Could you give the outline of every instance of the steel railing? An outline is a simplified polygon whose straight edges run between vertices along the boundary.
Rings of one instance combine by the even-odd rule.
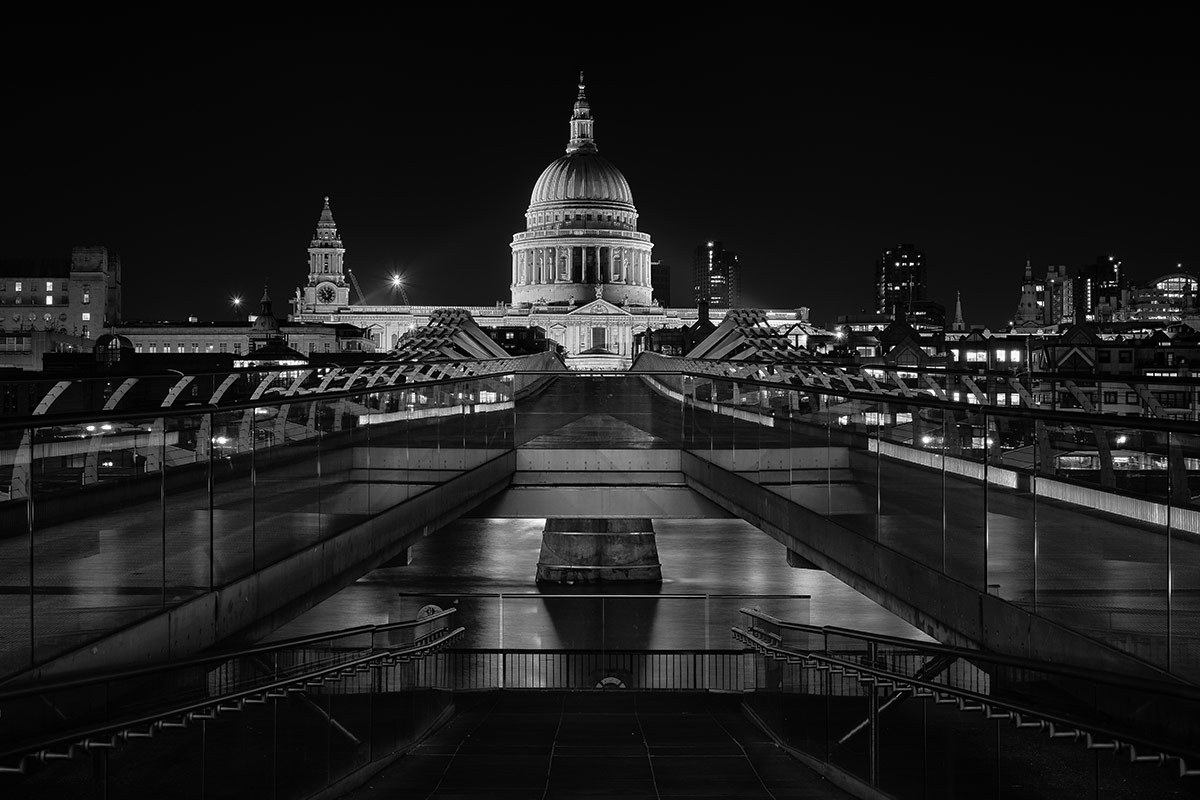
[[[1049,738],[1079,742],[1088,749],[1125,754],[1131,763],[1159,765],[1176,764],[1179,777],[1200,777],[1200,753],[1191,730],[1200,708],[1200,689],[1189,685],[1174,684],[985,653],[827,626],[823,627],[783,621],[749,608],[742,610],[748,625],[732,627],[733,638],[773,661],[800,666],[828,677],[817,690],[875,696],[869,716],[838,739],[841,745],[860,732],[878,724],[878,716],[905,698],[917,698],[983,715],[988,720],[1010,721],[1016,729],[1041,731]],[[969,688],[959,685],[951,669],[957,663],[965,663],[964,674],[983,673],[985,679]],[[1118,719],[1119,708],[1153,708],[1153,715],[1137,719]],[[1042,687],[1025,702],[1016,699],[1021,684],[1039,683]],[[850,685],[832,686],[835,675],[849,679]],[[898,663],[910,665],[909,671],[896,668],[898,651],[903,656]],[[1065,709],[1091,704],[1090,713]],[[812,684],[798,688],[812,692]],[[877,695],[881,690],[888,693],[882,700]]]
[[[466,628],[445,626],[442,621],[457,610],[450,608],[410,621],[352,628],[144,668],[49,682],[0,692],[0,711],[9,723],[28,717],[29,704],[47,707],[55,724],[17,742],[10,742],[0,754],[0,774],[24,774],[33,766],[67,759],[153,736],[273,700],[301,695],[310,688],[344,682],[351,677],[428,658],[461,638]],[[138,687],[151,688],[183,680],[185,698],[154,695],[145,709],[138,701],[123,705],[112,696],[138,692]],[[301,647],[302,661],[264,666],[263,657],[293,654]],[[409,641],[380,643],[379,639],[411,631]],[[366,637],[364,646],[334,643]],[[230,669],[230,665],[250,662],[250,669]],[[327,657],[314,666],[311,662],[317,654]],[[329,648],[316,647],[321,641],[331,644]]]

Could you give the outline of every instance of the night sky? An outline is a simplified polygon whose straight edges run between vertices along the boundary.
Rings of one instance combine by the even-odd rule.
[[[566,146],[578,71],[584,69],[599,150],[625,174],[656,257],[672,265],[673,305],[688,305],[692,248],[706,239],[719,239],[741,256],[744,306],[810,307],[815,322],[872,309],[875,261],[885,247],[911,241],[926,254],[930,297],[952,312],[959,290],[968,324],[1002,327],[1015,311],[1026,257],[1041,276],[1047,264],[1085,265],[1100,255],[1115,254],[1138,282],[1182,269],[1200,271],[1196,64],[1182,40],[1184,19],[1156,18],[996,24],[882,20],[873,23],[700,20],[675,28],[593,17],[558,30],[495,17],[454,35],[421,25],[311,23],[302,29],[240,27],[154,32],[131,26],[86,30],[12,26],[2,60],[8,84],[3,175],[4,257],[66,257],[73,244],[106,244],[124,263],[125,319],[233,319],[232,295],[256,302],[266,284],[280,314],[307,275],[307,247],[327,194],[347,250],[346,261],[372,302],[388,302],[387,275],[403,272],[412,303],[487,306],[509,298],[510,250],[538,175]]]

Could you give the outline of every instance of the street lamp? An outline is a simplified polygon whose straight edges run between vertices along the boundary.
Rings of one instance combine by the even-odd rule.
[[[406,305],[412,306],[411,301],[408,296],[403,284],[403,280],[400,275],[393,273],[390,278],[391,287],[396,290],[398,290]]]

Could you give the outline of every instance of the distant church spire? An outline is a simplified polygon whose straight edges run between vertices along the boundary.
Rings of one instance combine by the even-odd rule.
[[[952,325],[952,331],[966,331],[966,326],[963,317],[961,298],[961,291],[956,292],[956,299],[955,316]]]
[[[331,210],[329,197],[325,196],[322,210],[308,250],[309,258],[309,276],[307,285],[299,302],[306,307],[322,306],[327,308],[349,305],[349,286],[346,281],[344,266],[345,248]]]
[[[325,195],[323,209],[320,216],[313,242],[313,246],[322,245],[329,245],[334,243],[340,247],[340,241],[337,234],[337,227],[332,214],[329,197]]]
[[[566,152],[571,153],[579,151],[596,152],[597,148],[593,138],[593,122],[589,103],[586,98],[583,72],[581,71],[579,76],[578,93],[570,123],[570,129],[571,137]]]

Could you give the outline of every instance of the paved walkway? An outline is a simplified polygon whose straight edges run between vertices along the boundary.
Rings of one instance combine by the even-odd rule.
[[[787,754],[739,712],[740,696],[702,693],[575,692],[522,692],[505,690],[456,697],[461,713],[410,753],[346,799],[499,800],[573,798],[671,798],[811,800],[843,800],[851,796]]]

